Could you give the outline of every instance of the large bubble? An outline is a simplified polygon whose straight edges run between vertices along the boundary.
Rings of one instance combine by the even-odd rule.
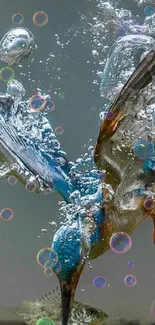
[[[127,233],[123,232],[119,232],[115,233],[111,236],[110,241],[110,246],[112,250],[116,253],[121,254],[128,252],[132,245],[132,241],[131,238]]]
[[[27,29],[25,28],[19,27],[21,28],[14,28],[7,32],[4,36],[0,42],[0,60],[11,66],[20,63],[25,57],[29,57],[29,56],[34,49],[35,47],[35,42],[33,34]]]
[[[129,35],[118,39],[111,48],[108,56],[106,64],[104,70],[102,74],[102,79],[100,87],[101,92],[101,96],[107,99],[113,100],[114,98],[119,92],[122,87],[131,75],[145,54],[152,49],[155,49],[155,41],[152,37],[143,35]]]

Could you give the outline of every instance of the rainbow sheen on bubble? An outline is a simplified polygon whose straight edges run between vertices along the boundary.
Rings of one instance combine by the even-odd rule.
[[[143,203],[143,208],[144,206],[145,210],[149,211],[153,209],[155,204],[154,205],[154,200],[152,198],[149,198],[145,199]]]
[[[132,287],[136,285],[137,281],[136,277],[133,275],[127,275],[124,279],[124,284],[129,287]]]
[[[25,189],[29,192],[35,192],[36,188],[36,185],[32,182],[28,181],[25,186]]]
[[[14,78],[14,72],[12,68],[8,67],[3,67],[0,71],[0,78],[3,82],[7,82]]]
[[[59,274],[61,271],[61,263],[58,261],[54,267],[53,270],[55,274]]]
[[[37,257],[37,261],[39,265],[43,268],[45,268],[46,263],[49,259],[49,256],[51,249],[47,247],[46,247],[42,249],[38,252],[36,259]]]
[[[57,252],[53,249],[51,247],[49,257],[50,267],[53,267],[51,268],[55,267],[58,261],[58,256]]]
[[[47,317],[43,317],[43,318],[38,319],[36,323],[36,325],[55,325],[55,323],[52,319]]]
[[[8,183],[11,185],[15,185],[17,182],[17,178],[14,176],[9,176],[8,179]]]
[[[53,269],[50,267],[48,267],[44,269],[44,275],[48,276],[49,277],[53,275]]]
[[[93,283],[96,288],[102,288],[106,286],[106,281],[102,276],[98,276],[94,278]]]
[[[129,261],[128,263],[128,267],[131,268],[133,268],[135,265],[133,261]]]
[[[54,111],[55,107],[55,103],[51,100],[46,100],[45,107],[45,111],[48,112]]]
[[[133,147],[133,151],[138,158],[141,159],[145,159],[149,157],[153,151],[153,144],[149,142],[146,140],[138,139],[134,145]]]
[[[99,170],[98,173],[100,181],[103,182],[106,178],[106,173]]]
[[[30,107],[35,111],[39,111],[44,109],[45,107],[46,102],[45,98],[41,95],[40,94],[36,94],[32,96],[29,103]]]
[[[115,253],[122,254],[128,252],[132,245],[132,241],[130,236],[127,233],[123,232],[117,232],[115,233],[111,236],[110,241],[109,243],[111,248]]]
[[[13,219],[14,215],[12,210],[9,208],[5,208],[0,212],[0,216],[3,221],[7,222]]]
[[[12,17],[13,24],[14,23],[18,25],[22,24],[24,20],[24,19],[23,15],[20,13],[15,13]]]
[[[36,26],[40,27],[45,26],[48,22],[48,17],[47,13],[46,13],[43,11],[40,11],[36,12],[33,16],[33,21]]]
[[[114,118],[114,113],[112,112],[108,112],[106,115],[106,119],[111,120]]]
[[[64,131],[63,127],[59,126],[58,125],[55,129],[56,136],[57,135],[62,135]]]

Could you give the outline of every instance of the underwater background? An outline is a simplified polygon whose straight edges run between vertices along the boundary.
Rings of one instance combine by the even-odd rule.
[[[67,153],[69,159],[74,161],[87,151],[87,144],[94,145],[96,141],[100,124],[99,115],[103,106],[103,100],[100,95],[99,86],[100,81],[96,75],[98,70],[102,70],[97,59],[91,54],[94,47],[94,40],[90,26],[97,13],[97,2],[85,0],[74,1],[68,0],[63,1],[55,0],[35,0],[29,1],[1,0],[0,27],[0,34],[1,38],[9,29],[15,27],[12,21],[12,16],[19,11],[24,17],[23,27],[28,28],[34,35],[38,48],[29,59],[18,66],[13,67],[15,78],[23,84],[27,93],[27,97],[31,97],[38,87],[50,95],[55,105],[55,110],[47,115],[54,129],[58,126],[63,127],[64,133],[58,137],[62,147]],[[36,256],[39,250],[50,245],[50,240],[61,222],[58,203],[61,198],[56,192],[46,196],[27,192],[22,184],[18,183],[14,186],[9,185],[7,180],[0,180],[0,209],[9,208],[14,211],[14,218],[8,223],[0,219],[0,307],[12,307],[17,306],[24,300],[35,300],[45,293],[55,288],[58,283],[56,276],[46,277],[36,261]],[[128,253],[122,255],[109,251],[86,266],[75,295],[77,300],[103,310],[111,317],[119,316],[150,317],[150,307],[155,297],[155,249],[152,239],[152,219],[147,219],[141,225],[132,235],[132,246]],[[43,27],[37,27],[33,22],[33,14],[40,10],[48,13],[48,23]],[[128,261],[133,261],[135,266],[130,272],[137,277],[137,284],[131,288],[124,285],[124,278],[130,271],[128,267]],[[123,1],[120,5],[140,14],[143,18],[143,11],[134,1]],[[101,275],[106,279],[107,285],[102,289],[97,289],[93,284],[93,279]],[[0,80],[0,91],[6,92],[6,84]],[[100,60],[105,59],[103,51],[103,59],[100,52]],[[0,69],[5,65],[1,61]]]

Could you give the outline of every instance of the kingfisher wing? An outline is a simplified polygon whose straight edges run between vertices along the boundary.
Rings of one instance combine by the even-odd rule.
[[[137,109],[136,105],[141,91],[152,82],[155,71],[155,51],[151,50],[143,59],[125,84],[120,93],[110,108],[108,113],[101,126],[94,153],[94,160],[99,169],[106,169],[109,173],[109,177],[108,181],[116,188],[124,177],[124,173],[128,164],[131,162],[130,156],[128,156],[132,151],[134,143],[139,136],[143,135],[147,136],[149,131],[146,131],[146,120],[143,122],[136,117]],[[136,168],[140,168],[139,163],[137,163]],[[112,175],[110,179],[110,174]]]

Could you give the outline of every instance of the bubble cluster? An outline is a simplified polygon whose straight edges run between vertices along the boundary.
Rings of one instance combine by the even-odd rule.
[[[13,24],[14,23],[18,25],[23,23],[24,19],[23,15],[20,13],[15,13],[12,17]]]
[[[43,317],[43,318],[38,319],[36,323],[36,325],[55,325],[55,322],[51,319],[47,317]]]
[[[136,285],[137,281],[136,277],[133,275],[127,275],[124,279],[124,284],[129,287],[132,287]]]
[[[8,67],[3,67],[0,71],[0,78],[3,82],[7,82],[14,78],[14,72],[12,68]]]
[[[14,176],[9,176],[8,179],[8,183],[11,185],[15,185],[17,182],[17,178]]]
[[[106,286],[106,281],[102,276],[98,276],[94,278],[93,283],[96,288],[102,288]]]
[[[112,235],[110,239],[110,243],[109,243],[111,248],[115,253],[122,254],[128,252],[132,245],[132,241],[130,236],[127,233],[123,232],[117,232]]]
[[[22,27],[17,27],[19,28],[14,28],[7,32],[4,36],[0,42],[0,60],[4,62],[9,66],[17,64],[21,62],[24,58],[28,58],[34,49],[35,47],[35,42],[33,34],[27,29]]]
[[[36,111],[39,111],[44,109],[45,108],[46,100],[43,96],[39,94],[36,94],[32,96],[30,100],[30,103],[29,104],[32,109]]]
[[[48,22],[48,15],[43,11],[40,11],[36,12],[33,16],[33,21],[36,26],[40,27],[45,26]]]
[[[149,198],[145,199],[143,203],[143,208],[144,206],[145,210],[149,211],[153,209],[155,204],[154,205],[154,200],[152,198]]]
[[[153,151],[153,144],[149,142],[146,140],[144,140],[138,139],[134,145],[133,147],[133,151],[137,157],[141,159],[145,159],[149,157]]]
[[[7,222],[8,221],[12,220],[14,216],[13,211],[12,210],[8,208],[4,208],[0,213],[0,216],[2,220]]]
[[[42,249],[38,252],[37,257],[37,261],[39,265],[45,269],[50,268],[52,269],[57,263],[58,261],[58,257],[57,253],[52,249],[47,247]]]
[[[57,135],[62,135],[64,131],[63,127],[59,126],[58,125],[55,129],[56,136]]]

